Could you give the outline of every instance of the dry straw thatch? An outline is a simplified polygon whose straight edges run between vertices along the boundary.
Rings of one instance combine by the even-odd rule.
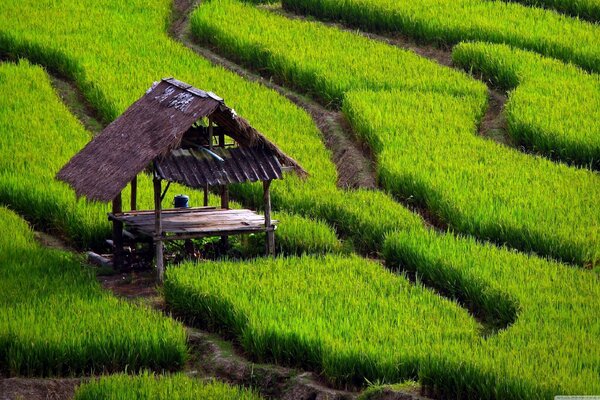
[[[78,196],[84,196],[89,199],[106,202],[111,200],[139,173],[148,167],[153,160],[163,157],[179,147],[184,135],[193,123],[204,117],[208,117],[219,126],[242,147],[260,147],[273,153],[284,167],[291,167],[299,176],[307,176],[306,172],[295,160],[288,156],[230,108],[226,106],[222,99],[212,93],[203,91],[172,78],[166,78],[153,87],[99,134],[82,150],[71,159],[57,174],[57,179],[65,182],[72,186]]]

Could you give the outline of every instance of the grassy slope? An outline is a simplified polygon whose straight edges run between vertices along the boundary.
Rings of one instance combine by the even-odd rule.
[[[498,314],[499,306],[517,304],[517,320],[507,329],[492,336],[463,354],[463,366],[451,371],[437,365],[427,366],[422,372],[422,383],[441,386],[452,393],[459,393],[461,398],[472,397],[497,398],[551,398],[557,394],[595,394],[600,392],[600,320],[596,317],[600,302],[600,274],[594,271],[575,269],[566,265],[478,243],[471,238],[442,237],[428,232],[413,232],[393,234],[386,240],[385,249],[386,264],[416,273],[427,283],[472,304],[484,314],[489,313]]]
[[[78,259],[69,253],[42,248],[37,244],[27,224],[12,212],[0,207],[0,221],[4,231],[12,234],[0,236],[0,334],[0,370],[11,375],[60,375],[145,368],[174,370],[181,367],[186,357],[186,335],[182,326],[154,311],[119,300],[102,291],[89,270],[83,269]]]
[[[409,285],[405,279],[372,262],[354,257],[312,257],[256,260],[242,265],[230,262],[186,265],[168,272],[165,287],[165,298],[172,307],[203,325],[234,336],[249,351],[259,359],[316,369],[338,383],[364,384],[365,380],[391,382],[419,378],[422,383],[439,391],[440,395],[457,398],[549,398],[558,393],[594,394],[600,389],[600,380],[596,375],[600,362],[598,350],[600,325],[594,315],[599,304],[600,282],[595,273],[489,246],[483,246],[472,240],[420,231],[394,234],[386,240],[386,259],[391,267],[407,268],[435,287],[507,322],[514,321],[507,329],[484,339],[477,335],[478,328],[465,312],[420,286]]]
[[[166,19],[167,8],[160,4],[131,3],[132,8],[124,14],[106,2],[98,3],[98,9],[91,4],[79,7],[71,3],[63,3],[54,8],[49,6],[43,13],[31,3],[3,2],[3,15],[17,15],[17,19],[9,20],[5,19],[0,24],[5,40],[1,43],[4,50],[25,55],[72,74],[96,106],[100,107],[106,99],[109,108],[125,107],[129,102],[115,100],[126,98],[130,102],[149,85],[144,81],[154,79],[154,75],[163,71],[180,72],[189,78],[190,83],[202,83],[199,75],[191,73],[207,65],[178,46],[169,42],[161,30],[157,33],[156,26],[146,22]],[[332,166],[327,167],[325,158],[315,154],[325,154],[320,143],[315,148],[316,152],[301,146],[299,139],[311,139],[313,144],[318,143],[316,132],[306,116],[299,118],[296,125],[288,120],[284,123],[277,120],[302,115],[293,107],[287,111],[279,106],[283,102],[271,93],[267,94],[256,85],[249,85],[211,66],[205,73],[213,78],[224,75],[235,83],[228,92],[246,107],[244,115],[259,116],[262,109],[259,102],[252,104],[251,100],[272,98],[276,101],[269,120],[288,128],[279,131],[265,122],[263,130],[289,147],[290,154],[301,160],[313,161],[313,165],[324,165],[331,172],[328,179],[318,180],[314,175],[309,183],[318,188],[320,192],[308,192],[299,202],[300,192],[291,189],[289,198],[283,197],[285,193],[280,192],[279,204],[313,215],[321,215],[328,220],[336,222],[343,230],[370,235],[364,242],[365,247],[375,248],[380,247],[384,233],[394,228],[420,226],[419,220],[400,208],[393,208],[387,196],[362,192],[346,196],[343,201],[338,199],[343,195],[333,188],[334,174]],[[93,50],[89,50],[89,35],[80,37],[71,33],[79,26],[90,29],[95,40]],[[389,206],[394,212],[386,212],[391,221],[383,221],[378,217],[384,208]],[[215,82],[226,87],[219,79],[212,79],[205,87],[219,92]],[[239,92],[240,87],[248,87],[253,90],[247,101]],[[129,23],[110,27],[110,18]],[[36,24],[34,29],[26,30],[24,21]],[[123,53],[117,62],[110,54]],[[189,61],[189,65],[173,67],[182,61]],[[313,134],[304,137],[295,133],[306,133],[312,130]],[[130,37],[135,46],[121,38]],[[132,66],[145,66],[142,72]],[[148,41],[144,40],[144,33],[149,34]],[[93,62],[96,54],[101,62]],[[160,58],[159,67],[153,58]],[[176,60],[171,59],[171,55],[178,56]],[[353,209],[347,204],[354,202]],[[89,15],[92,22],[85,19]],[[137,44],[139,52],[134,51]]]

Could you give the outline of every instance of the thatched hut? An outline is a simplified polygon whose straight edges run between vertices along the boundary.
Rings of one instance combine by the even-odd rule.
[[[112,201],[113,209],[109,217],[113,223],[114,266],[122,266],[123,225],[136,234],[151,237],[155,245],[158,280],[163,278],[163,241],[211,236],[226,236],[245,233],[267,232],[267,252],[273,255],[275,222],[271,220],[270,184],[273,179],[281,179],[283,171],[290,170],[301,176],[307,175],[302,167],[227,106],[221,98],[210,92],[203,91],[172,78],[166,78],[151,88],[119,117],[109,125],[59,171],[57,178],[69,184],[79,196],[98,201]],[[263,181],[265,217],[250,210],[229,210],[228,184]],[[177,182],[193,188],[204,190],[204,207],[171,209],[161,210],[161,203],[170,182]],[[144,171],[153,173],[155,210],[136,210],[137,175]],[[207,207],[209,188],[217,186],[221,195],[221,208]],[[123,213],[121,191],[131,183],[131,211]],[[162,179],[168,182],[163,193]]]

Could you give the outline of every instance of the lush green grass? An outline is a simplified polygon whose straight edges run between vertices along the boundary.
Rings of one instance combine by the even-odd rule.
[[[147,372],[137,376],[121,375],[104,376],[97,380],[86,383],[77,388],[74,400],[98,400],[102,399],[109,400],[151,400],[190,400],[194,399],[219,400],[258,400],[262,398],[249,390],[231,386],[215,381],[202,381],[193,379],[181,374],[162,376],[156,376]]]
[[[230,262],[186,264],[168,271],[164,291],[167,304],[201,324],[233,336],[259,360],[303,366],[321,371],[332,380],[361,384],[378,379],[391,382],[416,377],[422,362],[461,353],[462,346],[478,340],[478,325],[465,310],[419,285],[413,285],[406,279],[390,272],[377,263],[356,257],[325,256],[258,259],[242,264]]]
[[[592,21],[600,21],[600,1],[596,0],[505,0],[508,1],[513,1],[527,5],[551,9],[587,20]]]
[[[90,203],[76,197],[73,191],[66,185],[53,179],[57,171],[78,151],[86,144],[90,136],[55,94],[44,71],[25,62],[16,65],[8,63],[0,66],[0,90],[11,95],[0,97],[0,183],[0,203],[8,204],[35,224],[69,238],[71,242],[80,247],[100,246],[110,234],[106,213],[110,210],[106,204]],[[322,222],[309,220],[300,216],[282,213],[276,216],[282,222],[277,234],[279,250],[285,253],[298,254],[304,252],[336,251],[341,246],[332,229]],[[153,207],[153,192],[151,179],[141,174],[138,184],[138,207]],[[192,204],[201,204],[203,194],[174,184],[170,193],[185,192],[191,195]],[[170,195],[163,202],[165,207],[172,207]],[[129,197],[127,189],[122,196],[126,205]],[[210,196],[211,204],[218,204],[217,196]],[[233,202],[232,207],[240,207]]]
[[[102,291],[90,270],[82,267],[80,260],[69,253],[42,248],[36,242],[27,224],[14,213],[4,208],[0,208],[0,220],[4,234],[0,235],[0,350],[0,370],[10,375],[65,375],[109,371],[127,370],[134,371],[141,368],[176,370],[182,366],[187,354],[185,331],[181,325],[155,311],[120,300]]]
[[[398,89],[421,91],[425,90],[460,95],[485,96],[485,86],[463,73],[447,68],[441,68],[435,63],[406,50],[402,50],[382,43],[313,22],[294,21],[234,0],[213,0],[195,10],[191,18],[192,31],[197,39],[216,46],[220,52],[275,76],[289,85],[300,88],[321,99],[325,103],[340,107],[346,92],[359,89],[382,90]]]
[[[431,364],[422,371],[421,379],[423,384],[435,386],[448,391],[456,398],[552,398],[557,394],[600,394],[600,321],[597,316],[600,305],[600,276],[597,272],[579,269],[479,243],[471,238],[456,238],[449,235],[443,236],[421,230],[390,235],[385,244],[385,256],[388,266],[416,273],[423,281],[474,306],[484,313],[498,313],[500,294],[506,304],[517,303],[518,319],[504,331],[489,337],[479,345],[463,353],[461,367],[449,370]]]
[[[283,337],[257,331],[255,344],[250,333],[246,333],[247,347],[265,351],[262,355],[296,363],[306,362],[329,373],[344,371],[337,379],[363,381],[364,377],[393,377],[418,374],[421,380],[447,393],[464,393],[467,385],[475,397],[502,397],[506,393],[541,397],[553,388],[579,388],[579,382],[589,378],[593,388],[595,378],[585,368],[583,377],[570,379],[564,371],[574,371],[569,357],[564,367],[557,363],[558,374],[542,378],[533,386],[530,381],[534,375],[531,365],[510,370],[513,361],[531,360],[524,355],[528,347],[510,328],[500,334],[514,345],[497,345],[506,371],[489,364],[490,355],[477,347],[460,344],[480,342],[477,324],[462,309],[419,286],[412,286],[372,263],[352,257],[347,259],[329,257],[330,263],[320,268],[318,263],[310,267],[306,275],[330,284],[313,292],[311,281],[294,278],[293,267],[305,268],[299,260],[258,260],[245,266],[235,263],[206,264],[215,284],[212,292],[221,297],[182,299],[181,306],[189,313],[200,314],[206,309],[194,307],[203,302],[223,306],[212,313],[216,325],[233,330],[242,325],[245,314],[229,312],[228,303],[249,307],[247,316],[269,315],[275,319],[258,321],[253,327],[273,327],[285,333]],[[312,176],[304,184],[293,178],[274,184],[273,197],[276,208],[322,219],[334,225],[341,234],[351,236],[357,247],[365,251],[381,249],[385,233],[422,226],[420,219],[382,193],[365,191],[344,192],[335,188],[335,172],[313,123],[307,115],[274,93],[212,66],[166,36],[165,27],[169,13],[170,1],[148,2],[137,0],[118,4],[111,0],[81,4],[75,1],[43,2],[8,0],[0,4],[0,50],[32,59],[70,76],[107,121],[115,117],[144,92],[151,82],[163,76],[172,75],[230,99],[229,103],[308,169]],[[514,319],[515,298],[485,281],[477,287],[481,296],[453,292],[462,300],[478,304],[476,298],[494,299],[500,307],[493,316],[505,322]],[[516,259],[498,257],[479,251],[468,262],[485,264],[485,256],[496,261],[508,274],[516,267],[526,268],[541,261],[524,257]],[[303,320],[292,308],[272,307],[280,302],[301,311],[311,312],[311,303],[289,298],[295,293],[302,300],[317,293],[315,312],[319,319]],[[236,188],[236,192],[245,202],[258,204],[260,188],[249,185]],[[573,350],[558,349],[556,353],[582,351],[593,355],[595,351],[570,336],[568,344]],[[451,239],[449,244],[438,238],[440,258],[460,246]],[[255,280],[269,282],[280,278],[284,290],[274,291],[268,286],[256,286]],[[309,328],[333,323],[337,321],[345,330],[319,328],[318,335]],[[408,315],[404,328],[396,331],[400,309]],[[191,283],[204,270],[187,265]],[[319,343],[340,344],[323,357],[316,357],[325,353]],[[416,343],[426,336],[432,340],[417,349],[401,342]],[[595,300],[586,298],[596,292],[585,289],[581,299],[593,305]],[[439,324],[445,315],[451,315],[457,323]],[[399,354],[419,356],[398,364]],[[238,270],[256,268],[244,273],[247,279],[237,281]],[[295,322],[294,331],[287,330],[281,321]],[[539,342],[534,342],[538,351],[553,354]],[[367,276],[365,281],[348,281],[348,276]],[[381,318],[373,317],[367,307],[379,310]],[[561,320],[552,320],[555,331],[562,329]],[[399,298],[381,298],[385,293],[398,294]],[[356,332],[362,341],[354,342],[351,336]],[[532,394],[531,388],[541,388],[541,394]],[[361,322],[356,328],[348,315]],[[266,349],[260,343],[279,344]],[[556,387],[554,379],[568,382]],[[303,347],[312,351],[297,355]],[[257,276],[256,267],[267,271]],[[368,343],[366,357],[360,353]],[[411,250],[409,242],[399,247]],[[579,310],[577,301],[569,308]],[[337,293],[332,298],[320,293]],[[323,268],[335,268],[329,275]],[[364,307],[345,308],[356,303]],[[381,331],[373,335],[373,325]],[[517,376],[523,370],[524,380]],[[329,304],[336,306],[328,313]],[[537,298],[539,302],[552,300]]]
[[[527,155],[476,135],[476,126],[480,105],[467,99],[431,93],[392,92],[352,92],[347,95],[345,105],[346,114],[359,134],[375,147],[379,163],[379,174],[382,185],[398,195],[423,204],[458,231],[527,251],[532,251],[582,265],[594,265],[600,261],[600,181],[597,174],[553,163],[544,158]]]
[[[600,72],[600,26],[564,16],[552,11],[529,7],[510,2],[479,0],[349,0],[341,2],[337,0],[281,0],[284,8],[297,12],[343,21],[370,30],[399,32],[425,41],[447,44],[455,44],[462,41],[475,40],[510,44],[514,46],[535,51],[548,56],[577,64],[588,70]]]
[[[369,261],[352,257],[260,259],[242,265],[229,262],[190,264],[168,271],[164,294],[169,305],[202,325],[233,336],[257,359],[302,366],[321,371],[330,379],[339,383],[363,384],[369,381],[392,382],[416,378],[442,396],[462,398],[551,398],[555,394],[594,394],[600,389],[598,376],[600,325],[595,313],[599,305],[600,283],[597,274],[488,245],[482,245],[471,239],[461,239],[424,230],[414,230],[391,235],[386,241],[385,254],[389,267],[406,269],[442,291],[511,325],[496,334],[482,338],[473,319],[455,305]]]
[[[71,0],[53,1],[22,1],[11,0],[0,3],[0,51],[17,56],[26,57],[72,78],[82,90],[87,99],[107,121],[114,119],[139,97],[157,79],[164,76],[174,76],[198,87],[213,91],[226,99],[228,103],[285,151],[299,161],[311,176],[304,183],[291,175],[272,186],[273,208],[308,217],[321,219],[333,225],[337,232],[351,237],[356,247],[365,252],[375,251],[381,247],[385,232],[421,224],[420,218],[394,202],[392,198],[382,193],[361,190],[347,192],[336,189],[336,171],[323,144],[318,130],[309,115],[275,92],[216,67],[169,38],[166,33],[166,22],[169,18],[170,0],[150,2],[135,0],[116,7],[113,0],[82,3]],[[242,185],[234,188],[231,192],[245,204],[256,207],[261,204],[261,189],[256,185]],[[379,215],[389,216],[383,222]],[[80,36],[73,32],[87,32]]]
[[[398,196],[423,205],[455,229],[523,249],[581,264],[597,262],[600,256],[599,229],[600,225],[599,178],[593,173],[553,164],[544,159],[526,155],[476,136],[476,126],[486,106],[485,87],[469,77],[421,58],[411,52],[400,50],[351,33],[309,22],[295,21],[235,1],[215,0],[196,10],[192,18],[193,31],[198,37],[218,46],[220,50],[260,69],[267,69],[279,78],[333,102],[344,102],[343,110],[357,132],[371,147],[377,156],[379,180],[382,186]]]
[[[482,75],[509,92],[509,100],[504,108],[508,123],[510,133],[517,143],[555,158],[600,170],[600,77],[596,74],[590,74],[570,64],[543,57],[531,52],[511,48],[505,45],[500,45],[481,43],[461,43],[453,49],[453,60],[455,64]]]

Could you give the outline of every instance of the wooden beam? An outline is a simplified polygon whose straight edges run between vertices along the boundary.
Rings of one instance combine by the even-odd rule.
[[[265,213],[265,228],[267,229],[266,236],[266,254],[274,256],[275,254],[275,245],[274,230],[270,229],[272,224],[271,219],[271,205],[270,188],[271,180],[266,180],[268,181],[263,181],[263,198]]]
[[[137,208],[137,174],[131,182],[131,190],[130,205],[130,209],[132,210],[136,210]]]
[[[115,270],[120,270],[124,267],[123,246],[123,224],[121,221],[113,220],[113,228],[112,232],[113,246],[113,266]],[[112,203],[112,212],[113,214],[122,212],[122,204],[121,191],[113,200]]]
[[[157,273],[157,281],[161,284],[164,280],[164,264],[163,247],[164,245],[161,239],[162,235],[161,204],[161,180],[156,173],[153,180],[154,187],[155,223],[154,233],[155,232],[154,242],[155,250],[155,258]]]

